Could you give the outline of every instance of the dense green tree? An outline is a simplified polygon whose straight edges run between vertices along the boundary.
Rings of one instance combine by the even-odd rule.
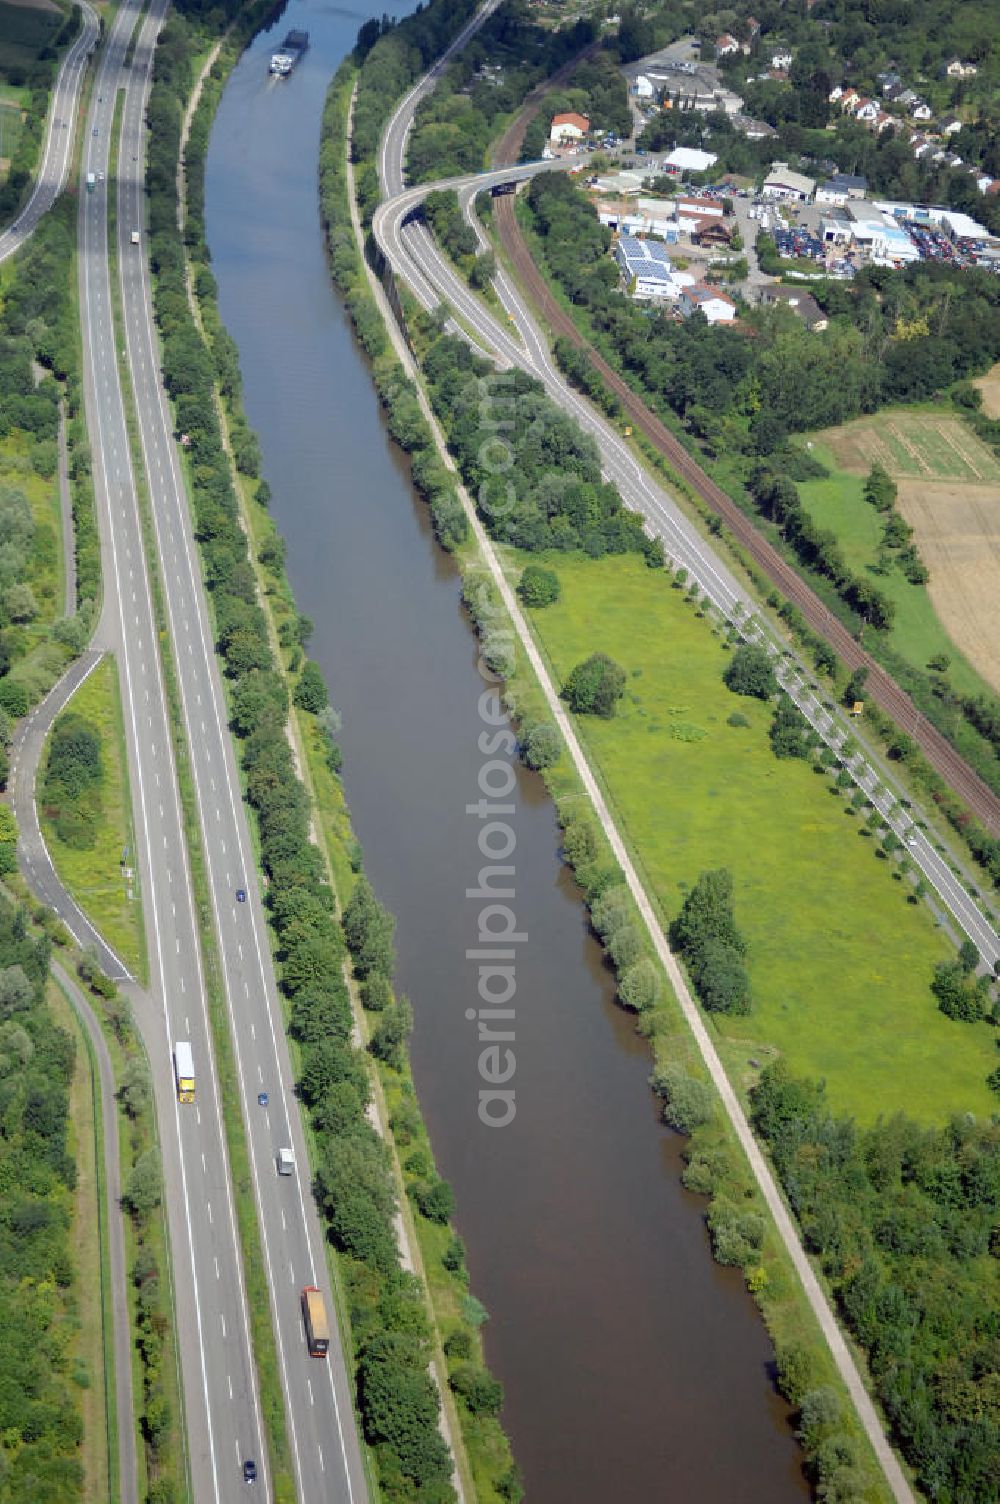
[[[624,694],[626,678],[624,670],[604,653],[595,653],[577,665],[569,674],[561,692],[573,711],[579,714],[594,714],[609,720],[614,716],[617,704]]]
[[[769,653],[764,649],[753,644],[741,644],[733,653],[722,676],[728,688],[735,693],[767,701],[777,690],[777,682]]]
[[[552,604],[559,599],[560,587],[558,576],[555,571],[535,563],[529,563],[524,568],[517,588],[518,594],[523,602],[530,607],[538,608]]]

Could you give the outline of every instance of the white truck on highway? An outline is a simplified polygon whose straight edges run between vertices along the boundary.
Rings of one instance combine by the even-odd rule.
[[[173,1050],[176,1089],[179,1103],[192,1103],[195,1099],[195,1076],[192,1047],[188,1041],[176,1041]]]
[[[131,233],[131,244],[137,247],[140,243],[140,233],[138,229],[133,229]]]

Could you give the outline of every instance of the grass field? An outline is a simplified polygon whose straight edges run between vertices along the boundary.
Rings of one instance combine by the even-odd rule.
[[[123,847],[134,850],[131,825],[131,811],[116,667],[111,658],[104,658],[69,702],[67,709],[83,717],[100,731],[104,772],[101,794],[103,811],[94,846],[85,850],[74,849],[59,840],[51,824],[42,817],[43,832],[56,870],[86,914],[133,974],[142,979],[146,974],[145,940],[136,878],[132,878],[133,897],[129,898],[121,863]]]
[[[996,645],[991,653],[989,635],[974,629],[966,614],[972,575],[945,569],[945,556],[961,546],[962,525],[956,517],[955,530],[941,536],[933,523],[938,498],[945,507],[959,494],[967,502],[981,499],[987,516],[991,497],[1000,506],[1000,479],[991,485],[935,479],[907,479],[891,465],[888,449],[863,448],[859,435],[876,429],[880,419],[871,419],[817,435],[811,452],[831,473],[827,478],[798,484],[802,501],[817,523],[834,531],[849,565],[859,573],[871,568],[878,554],[885,519],[863,498],[863,483],[870,464],[864,453],[879,457],[898,481],[900,510],[917,529],[917,545],[933,575],[930,587],[912,585],[898,568],[873,578],[878,588],[895,602],[896,614],[890,638],[893,648],[921,670],[934,655],[944,652],[950,657],[949,679],[957,691],[975,694],[996,691]],[[985,449],[971,434],[966,434],[976,465],[983,469]],[[982,568],[983,552],[973,541],[970,559],[978,575]],[[920,418],[907,414],[908,435],[917,428]],[[935,450],[938,467],[946,465],[944,451]],[[936,414],[927,421],[943,423]],[[991,584],[984,586],[988,598]]]
[[[563,586],[562,601],[532,617],[559,682],[579,660],[596,650],[608,652],[629,674],[625,702],[612,722],[583,717],[577,722],[656,898],[669,919],[702,870],[725,865],[734,872],[738,921],[749,942],[754,1009],[748,1018],[722,1020],[723,1054],[739,1078],[748,1060],[782,1053],[795,1071],[826,1078],[833,1105],[867,1121],[900,1109],[924,1121],[943,1121],[955,1110],[989,1114],[996,1104],[983,1079],[997,1063],[992,1031],[986,1026],[958,1025],[941,1016],[928,989],[935,963],[952,953],[926,908],[906,902],[910,888],[875,851],[826,779],[802,762],[777,762],[769,748],[767,706],[730,695],[720,679],[727,657],[721,642],[661,575],[633,558],[587,561],[561,558],[553,561]],[[749,727],[731,728],[726,719],[736,709],[748,717]]]

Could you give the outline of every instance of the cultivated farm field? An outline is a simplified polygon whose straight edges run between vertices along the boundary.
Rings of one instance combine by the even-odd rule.
[[[960,662],[953,663],[952,678],[957,687],[976,694],[984,685],[1000,693],[1000,460],[954,415],[930,410],[895,411],[864,418],[817,435],[813,452],[834,472],[830,479],[801,486],[803,500],[818,522],[834,529],[851,564],[868,567],[875,561],[883,522],[861,496],[861,484],[872,463],[879,462],[899,485],[898,507],[915,532],[916,545],[932,576],[926,589],[909,585],[896,570],[878,583],[896,602],[897,616],[892,635],[894,645],[921,668],[934,653],[960,651],[974,672],[965,673]]]
[[[732,694],[721,681],[728,651],[683,593],[631,555],[591,561],[561,555],[550,560],[562,584],[560,602],[530,616],[558,683],[590,652],[605,651],[628,673],[626,695],[614,720],[579,717],[576,724],[653,893],[669,920],[703,871],[725,865],[734,873],[738,925],[747,937],[754,1005],[750,1016],[717,1019],[722,1051],[736,1079],[746,1081],[749,1063],[784,1055],[795,1073],[825,1078],[833,1106],[866,1122],[898,1110],[927,1122],[944,1122],[952,1112],[970,1110],[984,1117],[996,1108],[984,1078],[997,1063],[992,1030],[986,1025],[957,1024],[941,1015],[929,990],[934,964],[954,953],[925,906],[907,901],[913,890],[894,862],[876,857],[876,842],[833,790],[831,780],[803,761],[775,759],[768,737],[770,707]],[[735,711],[747,724],[730,725]]]
[[[901,412],[897,410],[859,419],[820,434],[821,441],[833,452],[840,468],[856,474],[865,474],[876,460],[896,479],[967,481],[976,484],[1000,486],[1000,462],[965,425],[957,415],[926,410]]]

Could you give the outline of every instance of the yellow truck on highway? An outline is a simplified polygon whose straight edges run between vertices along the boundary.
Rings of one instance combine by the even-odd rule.
[[[309,1354],[314,1357],[326,1357],[329,1346],[329,1325],[323,1296],[316,1286],[306,1286],[302,1292],[302,1307]]]

